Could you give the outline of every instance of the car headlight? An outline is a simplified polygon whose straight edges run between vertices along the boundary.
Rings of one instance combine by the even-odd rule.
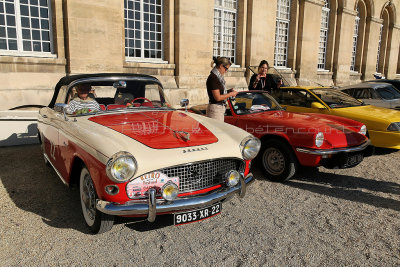
[[[393,122],[395,123],[391,123],[387,129],[389,131],[400,131],[400,122]]]
[[[366,125],[362,125],[364,126],[361,126],[359,133],[365,135],[367,134],[367,129]]]
[[[249,160],[254,159],[257,155],[260,149],[261,145],[261,141],[257,138],[253,136],[249,136],[242,140],[242,141],[240,145],[241,147],[242,155],[245,160]]]
[[[118,152],[111,157],[106,166],[106,172],[108,177],[113,181],[117,183],[122,183],[127,181],[135,175],[137,168],[137,163],[134,157],[130,153],[126,152]]]
[[[318,132],[315,137],[315,144],[317,147],[321,147],[324,141],[324,134],[322,132]]]

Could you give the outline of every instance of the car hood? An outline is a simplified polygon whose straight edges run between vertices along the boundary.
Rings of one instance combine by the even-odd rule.
[[[366,125],[368,129],[375,130],[386,131],[387,127],[393,122],[400,122],[400,111],[396,110],[379,107],[371,105],[367,105],[365,106],[352,107],[344,108],[340,108],[332,109],[332,114],[349,118],[362,122]]]
[[[268,112],[265,112],[246,115],[242,119],[242,127],[246,127],[249,131],[249,120],[257,121],[257,125],[262,127],[269,132],[286,133],[295,143],[301,144],[306,147],[310,147],[314,146],[314,133],[322,132],[326,141],[333,147],[348,147],[360,145],[366,141],[368,138],[348,127],[351,126],[357,126],[361,123],[355,122],[353,123],[357,125],[350,125],[350,122],[342,122],[331,119],[328,117],[324,119],[323,115],[317,117],[313,114],[309,114],[281,111],[272,111]],[[256,134],[257,130],[253,133]]]
[[[184,113],[175,111],[144,111],[142,112],[136,112],[117,114],[98,115],[89,118],[90,121],[102,125],[127,136],[149,147],[156,149],[178,148],[196,146],[215,143],[219,139],[201,123]]]

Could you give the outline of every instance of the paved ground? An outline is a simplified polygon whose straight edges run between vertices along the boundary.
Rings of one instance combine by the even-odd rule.
[[[366,159],[356,168],[344,170],[328,170],[321,168],[319,172],[305,173],[299,177],[284,184],[268,182],[258,168],[253,169],[258,180],[249,188],[247,197],[242,200],[235,198],[223,204],[222,214],[201,222],[180,226],[173,226],[169,216],[159,217],[154,224],[139,221],[119,220],[110,232],[96,236],[90,235],[84,225],[78,199],[78,190],[65,187],[51,168],[44,166],[39,145],[0,148],[0,161],[4,164],[0,171],[0,266],[46,266],[73,265],[114,266],[139,265],[176,266],[180,265],[209,266],[368,266],[400,266],[400,152],[378,150],[378,155]]]

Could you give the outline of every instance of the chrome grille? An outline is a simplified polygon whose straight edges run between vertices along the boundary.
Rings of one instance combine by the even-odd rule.
[[[216,159],[218,160],[213,160],[188,164],[158,170],[165,174],[169,177],[179,177],[179,192],[181,193],[199,190],[207,188],[213,186],[217,185],[223,182],[225,174],[230,170],[235,170],[240,171],[241,166],[243,161],[235,159]]]

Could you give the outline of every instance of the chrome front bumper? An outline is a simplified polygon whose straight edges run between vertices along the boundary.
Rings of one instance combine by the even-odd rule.
[[[236,194],[240,197],[244,197],[247,185],[254,181],[254,176],[250,173],[244,178],[242,177],[236,186],[217,190],[205,195],[183,198],[179,198],[174,201],[157,200],[156,198],[155,189],[149,189],[149,197],[148,201],[140,202],[131,202],[123,205],[101,200],[96,200],[96,208],[105,214],[123,216],[136,215],[148,215],[148,221],[153,222],[155,219],[157,213],[165,213],[186,210],[190,210],[209,206],[215,203],[227,200]]]
[[[368,139],[366,142],[359,146],[355,147],[342,148],[334,149],[322,149],[320,150],[316,149],[300,148],[296,148],[296,151],[299,152],[309,154],[324,156],[325,155],[331,155],[346,152],[344,153],[356,152],[361,151],[367,148],[371,143],[372,142]]]

